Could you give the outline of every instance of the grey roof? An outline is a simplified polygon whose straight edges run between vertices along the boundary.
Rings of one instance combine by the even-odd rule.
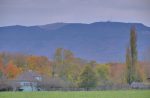
[[[16,81],[35,81],[37,80],[33,77],[37,77],[37,76],[41,77],[41,75],[35,72],[30,70],[31,71],[26,71],[20,74],[16,79]]]

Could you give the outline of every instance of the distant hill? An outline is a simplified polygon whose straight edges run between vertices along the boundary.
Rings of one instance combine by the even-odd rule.
[[[30,27],[16,25],[14,26],[10,26],[0,27],[0,51],[19,52],[30,54],[43,55],[47,56],[51,58],[56,48],[60,47],[69,49],[73,51],[77,57],[79,57],[90,60],[95,60],[101,62],[121,62],[125,60],[125,50],[127,46],[129,43],[129,38],[130,28],[133,24],[135,26],[137,31],[138,37],[138,45],[139,57],[142,61],[144,52],[149,46],[150,48],[150,27],[148,27],[140,23],[132,23],[110,22],[97,22],[95,23],[88,24],[74,23],[57,23],[44,25],[36,26],[28,26]]]

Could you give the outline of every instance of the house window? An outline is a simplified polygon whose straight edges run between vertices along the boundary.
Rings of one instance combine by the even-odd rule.
[[[29,82],[25,82],[24,85],[25,86],[31,86],[33,84]]]
[[[40,76],[36,76],[33,78],[39,81],[41,81],[41,77]]]

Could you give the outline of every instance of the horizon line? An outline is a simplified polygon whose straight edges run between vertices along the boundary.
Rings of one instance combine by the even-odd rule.
[[[141,24],[147,27],[150,27],[150,26],[145,24],[141,22],[130,22],[116,21],[111,21],[107,20],[109,21],[102,21],[88,22],[55,22],[42,24],[38,24],[28,25],[18,24],[6,25],[0,26],[0,27],[4,27],[15,26],[21,26],[28,27],[37,26],[41,26],[53,24],[62,24],[60,23],[65,24],[87,24],[100,23],[110,23],[108,22],[113,23],[119,23],[132,24]]]

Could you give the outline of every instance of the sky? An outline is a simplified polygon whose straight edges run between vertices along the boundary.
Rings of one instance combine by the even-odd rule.
[[[142,23],[150,27],[150,0],[0,0],[0,26],[17,25],[22,25],[26,26],[39,25],[54,23],[58,22],[77,23],[90,23],[104,21],[108,21],[123,22],[132,23],[130,22]]]

